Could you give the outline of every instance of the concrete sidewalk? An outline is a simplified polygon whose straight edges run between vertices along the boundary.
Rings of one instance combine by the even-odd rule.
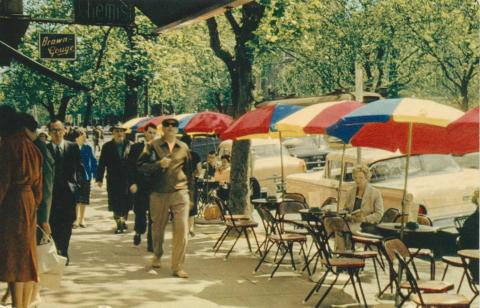
[[[92,203],[87,210],[87,229],[75,229],[71,242],[71,264],[66,269],[61,291],[43,290],[41,308],[72,307],[256,307],[313,307],[320,298],[319,294],[313,296],[307,304],[302,304],[302,300],[313,285],[305,273],[294,272],[287,266],[282,266],[272,280],[268,279],[272,267],[264,264],[258,273],[252,273],[259,259],[249,253],[244,239],[240,240],[237,247],[226,262],[223,258],[226,249],[230,247],[231,241],[224,243],[224,250],[214,256],[211,248],[223,229],[222,225],[197,225],[196,236],[189,241],[188,254],[186,258],[186,270],[190,275],[189,280],[173,277],[170,270],[171,242],[170,226],[167,233],[166,246],[166,254],[162,260],[162,268],[158,270],[147,269],[151,255],[146,250],[146,242],[144,237],[140,246],[133,246],[133,224],[130,219],[128,232],[120,235],[113,234],[114,228],[113,220],[106,207],[107,199],[105,190],[92,186]],[[393,301],[381,301],[375,298],[377,288],[371,262],[367,262],[367,269],[360,275],[369,305],[373,307],[394,307]],[[342,291],[342,285],[338,285],[331,292],[321,307],[357,307],[351,285]],[[456,269],[449,269],[448,280],[458,283],[461,273]],[[426,262],[418,262],[422,278],[427,278],[430,269]],[[438,261],[437,280],[443,271],[443,265]],[[382,284],[388,282],[387,274],[380,271]],[[466,284],[462,288],[462,294],[472,296]],[[261,226],[258,233],[262,238]]]

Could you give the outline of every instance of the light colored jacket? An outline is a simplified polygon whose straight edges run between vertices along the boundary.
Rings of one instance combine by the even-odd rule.
[[[380,192],[370,184],[367,184],[362,200],[361,207],[361,211],[364,217],[365,217],[364,221],[370,223],[375,224],[379,223],[383,215],[384,209],[383,203],[383,199]],[[352,189],[348,191],[346,195],[344,207],[348,212],[352,212],[354,207],[357,186],[355,184]]]

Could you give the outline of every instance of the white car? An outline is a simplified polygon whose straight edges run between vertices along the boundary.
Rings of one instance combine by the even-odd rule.
[[[471,202],[471,197],[475,188],[479,185],[480,178],[478,169],[461,168],[451,155],[429,155],[412,155],[410,161],[407,191],[413,194],[414,202],[420,205],[420,211],[428,215],[436,225],[443,225],[450,224],[454,217],[471,214],[475,210],[475,206]],[[394,153],[377,149],[361,148],[361,161],[369,166],[372,173],[371,184],[380,190],[383,197],[385,210],[392,207],[400,209],[403,192],[405,169],[405,156],[398,152]],[[341,151],[332,151],[327,156],[327,162],[323,171],[304,174],[294,174],[287,177],[287,192],[294,192],[303,194],[311,206],[319,206],[329,197],[337,198],[337,192],[339,184],[341,161]],[[357,162],[357,148],[346,149],[344,163],[345,172],[340,203],[343,207],[344,193],[354,185],[351,170]]]
[[[275,139],[251,139],[250,154],[251,159],[249,166],[249,176],[253,176],[258,180],[262,190],[266,191],[268,195],[274,195],[277,190],[277,185],[281,183],[281,166],[280,145],[279,140]],[[298,173],[306,173],[306,166],[304,160],[290,156],[286,147],[283,145],[283,168],[285,177],[291,174]],[[226,140],[219,144],[219,156],[231,153],[232,141],[230,140]]]

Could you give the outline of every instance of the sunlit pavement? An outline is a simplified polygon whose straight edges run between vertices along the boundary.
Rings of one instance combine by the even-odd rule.
[[[261,267],[259,272],[253,273],[259,257],[250,254],[244,239],[240,240],[228,260],[224,262],[224,256],[232,241],[226,242],[218,254],[214,255],[211,247],[223,229],[222,225],[197,225],[196,236],[190,239],[185,269],[190,275],[189,279],[174,278],[170,270],[171,239],[170,226],[166,238],[166,254],[162,260],[162,268],[158,270],[148,269],[151,254],[146,252],[146,242],[144,237],[140,246],[133,246],[133,223],[131,217],[128,224],[129,230],[126,234],[115,235],[113,219],[107,209],[107,198],[105,190],[92,186],[91,204],[87,210],[87,228],[74,230],[70,251],[71,261],[65,272],[61,290],[55,291],[43,290],[41,308],[68,307],[246,307],[310,307],[315,305],[322,294],[313,295],[307,304],[302,304],[302,300],[313,285],[306,273],[294,272],[286,265],[281,267],[273,279],[268,279],[272,267],[268,264]],[[375,299],[377,288],[371,262],[367,262],[367,266],[361,277],[368,303],[372,307],[394,307],[393,301]],[[338,284],[326,299],[321,307],[361,307],[355,301],[351,285],[342,290],[342,284]],[[458,269],[448,269],[447,280],[458,283],[461,273]],[[427,278],[429,274],[429,265],[425,262],[418,262],[421,277]],[[443,271],[443,264],[437,262],[437,279]],[[470,297],[472,294],[465,283],[461,292]],[[382,284],[388,282],[387,274],[380,271]],[[263,234],[259,226],[258,232],[261,238]],[[404,307],[414,307],[410,303]],[[6,284],[2,284],[2,291]]]

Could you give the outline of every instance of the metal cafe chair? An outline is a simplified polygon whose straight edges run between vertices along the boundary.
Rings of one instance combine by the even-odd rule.
[[[401,269],[405,272],[411,295],[410,297],[413,302],[418,306],[415,307],[434,308],[442,307],[449,308],[461,308],[470,306],[470,301],[465,296],[457,294],[441,293],[422,293],[421,284],[412,273],[409,267],[409,262],[407,262],[402,254],[398,250],[394,250],[394,254],[397,260],[399,261]]]
[[[461,258],[457,256],[442,256],[442,262],[445,263],[445,268],[442,276],[442,280],[444,280],[446,276],[447,271],[449,267],[450,266],[459,268],[463,268],[463,264]],[[455,217],[454,220],[455,227],[459,232],[463,226],[463,225],[466,220],[470,215],[464,215],[466,216]],[[465,278],[465,272],[464,272],[461,277],[457,290],[458,294],[460,290],[462,285]]]
[[[318,293],[325,282],[328,275],[332,273],[335,277],[322,296],[317,303],[315,307],[320,307],[322,303],[333,287],[338,279],[339,275],[343,272],[348,272],[349,278],[344,286],[344,289],[349,282],[352,286],[357,300],[360,304],[361,302],[357,289],[357,283],[363,300],[364,307],[368,307],[359,275],[359,271],[363,269],[365,265],[364,259],[356,258],[335,257],[328,243],[329,237],[324,232],[322,225],[318,223],[319,230],[314,234],[318,235],[314,237],[320,250],[319,254],[321,264],[325,267],[326,271],[319,280],[308,293],[303,302],[306,303],[314,293]]]
[[[431,280],[419,280],[415,263],[413,262],[414,258],[410,253],[408,248],[399,238],[392,238],[384,241],[383,246],[390,271],[390,280],[386,287],[379,293],[382,294],[390,287],[392,289],[394,283],[402,299],[399,307],[401,307],[414,291],[408,281],[398,283],[398,274],[395,268],[394,260],[396,259],[395,255],[399,254],[405,261],[407,265],[411,264],[414,269],[417,289],[419,292],[428,293],[445,293],[454,288],[453,284],[448,282]],[[407,290],[407,295],[403,294],[400,290]]]
[[[356,251],[352,233],[347,223],[344,218],[336,216],[338,217],[324,217],[324,225],[327,232],[329,238],[333,237],[336,234],[342,234],[344,238],[352,240],[350,249],[343,251],[336,251],[332,253],[335,255],[365,260],[369,259],[372,260],[379,293],[381,292],[380,280],[379,280],[377,264],[378,252],[372,250]]]
[[[415,258],[421,257],[425,258],[429,260],[430,264],[431,279],[434,280],[435,278],[435,262],[434,255],[432,250],[427,248],[409,248],[410,254]],[[428,216],[419,214],[417,218],[417,223],[421,225],[432,226],[433,224],[431,220]],[[395,222],[401,223],[402,219],[406,223],[408,219],[408,214],[401,215],[401,214],[396,217]]]
[[[238,240],[243,234],[245,237],[250,251],[253,252],[252,249],[248,231],[251,231],[254,236],[257,247],[259,247],[258,239],[255,232],[255,228],[259,226],[257,222],[251,220],[249,216],[243,215],[237,215],[233,214],[226,203],[222,200],[216,196],[212,196],[212,201],[218,205],[220,209],[220,213],[221,217],[225,224],[225,228],[213,247],[215,255],[218,252],[224,241],[228,236],[232,230],[236,230],[237,235],[233,244],[230,249],[225,256],[226,261],[236,244]]]
[[[293,254],[294,244],[300,244],[300,251],[303,255],[304,261],[307,262],[307,257],[305,251],[305,245],[307,240],[306,236],[301,234],[287,233],[282,230],[282,225],[289,224],[297,225],[294,221],[284,220],[276,218],[274,216],[267,208],[259,206],[257,209],[261,215],[270,230],[270,233],[266,235],[265,250],[262,256],[254,271],[256,273],[263,263],[264,263],[267,256],[273,247],[276,246],[276,249],[274,261],[277,264],[271,273],[270,278],[271,280],[288,253],[290,256],[292,269],[296,270],[295,260]],[[279,252],[283,253],[277,261],[277,259]]]

